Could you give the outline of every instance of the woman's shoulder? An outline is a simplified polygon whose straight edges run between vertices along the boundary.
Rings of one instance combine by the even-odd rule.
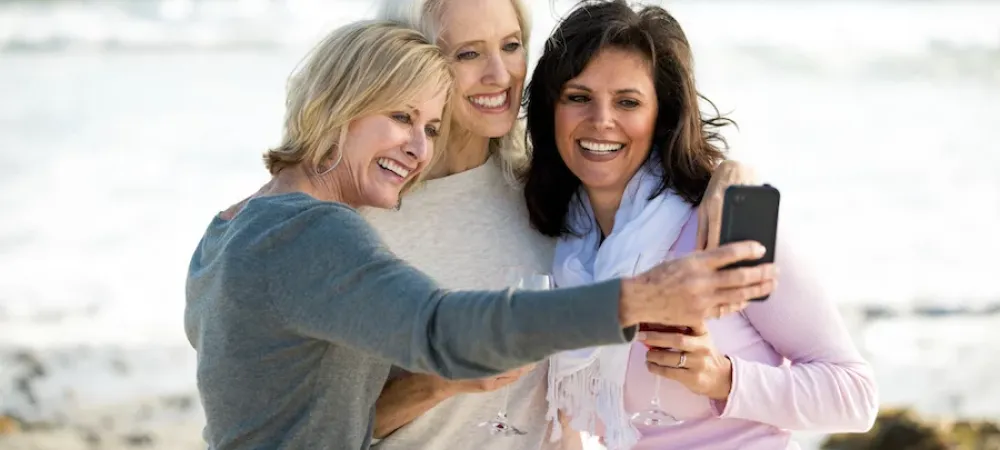
[[[234,218],[231,225],[236,235],[241,235],[245,239],[258,244],[252,247],[295,246],[311,246],[315,248],[327,248],[332,245],[337,246],[348,243],[363,243],[378,244],[379,239],[375,231],[356,209],[344,204],[319,200],[302,193],[292,193],[254,198],[247,202],[243,211]]]

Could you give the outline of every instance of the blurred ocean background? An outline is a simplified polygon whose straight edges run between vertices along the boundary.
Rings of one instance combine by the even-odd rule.
[[[285,79],[313,42],[337,24],[370,16],[374,7],[364,0],[120,1],[0,1],[0,413],[28,423],[78,423],[128,434],[161,424],[198,424],[201,415],[193,389],[195,356],[184,338],[182,324],[184,276],[190,255],[212,214],[251,193],[268,178],[258,155],[280,140]],[[734,157],[751,163],[783,193],[782,228],[841,304],[860,346],[876,366],[884,405],[908,405],[930,415],[1000,418],[1000,154],[1000,1],[693,0],[662,2],[679,18],[694,46],[700,90],[741,126],[727,131]],[[530,0],[533,11],[532,59],[568,3]],[[0,437],[0,449],[29,448]]]

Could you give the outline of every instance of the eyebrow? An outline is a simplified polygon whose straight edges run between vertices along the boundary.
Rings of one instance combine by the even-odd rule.
[[[485,43],[485,40],[471,40],[462,42],[454,46],[455,48],[459,48],[470,45],[475,44],[480,44]],[[520,30],[516,30],[501,38],[501,40],[505,40],[514,37],[521,39],[522,31]]]
[[[624,88],[613,91],[616,94],[635,94],[641,96],[645,94],[640,90],[636,88]],[[566,89],[574,89],[589,92],[593,90],[586,86],[580,84],[572,83],[566,83]]]
[[[417,108],[411,105],[407,105],[405,106],[418,116],[422,115],[421,111]],[[441,123],[443,119],[439,118],[436,118],[428,120],[428,123]]]

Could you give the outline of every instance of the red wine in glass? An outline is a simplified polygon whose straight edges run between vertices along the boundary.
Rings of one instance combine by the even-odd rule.
[[[654,392],[648,409],[634,413],[631,417],[631,422],[638,427],[652,427],[650,428],[673,426],[682,422],[662,409],[660,398],[660,379],[657,377],[654,381]],[[690,327],[666,325],[653,323],[639,323],[638,331],[677,333],[691,334],[693,331]],[[640,261],[643,255],[639,254],[633,268],[633,276],[638,275],[639,271]],[[667,255],[666,261],[675,258],[672,252]],[[649,349],[653,348],[644,342],[643,344]]]

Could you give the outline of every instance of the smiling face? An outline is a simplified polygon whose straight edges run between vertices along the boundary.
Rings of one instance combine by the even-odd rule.
[[[555,107],[555,139],[559,154],[571,172],[577,177],[592,196],[597,192],[623,192],[629,181],[648,157],[651,148],[658,108],[657,98],[650,65],[646,58],[634,51],[606,48],[598,52],[579,75],[566,82]]]
[[[392,208],[398,204],[401,190],[427,166],[434,154],[434,141],[441,127],[441,119],[447,96],[445,91],[437,88],[426,90],[414,101],[397,111],[363,117],[353,121],[348,126],[343,151],[343,159],[334,172],[340,191],[352,206],[369,206],[381,208]]]
[[[499,137],[508,133],[514,124],[520,105],[527,63],[522,41],[522,33],[516,12],[511,0],[450,0],[442,12],[440,41],[445,53],[454,58],[453,68],[456,78],[456,90],[453,96],[455,122],[474,135],[488,137]]]

